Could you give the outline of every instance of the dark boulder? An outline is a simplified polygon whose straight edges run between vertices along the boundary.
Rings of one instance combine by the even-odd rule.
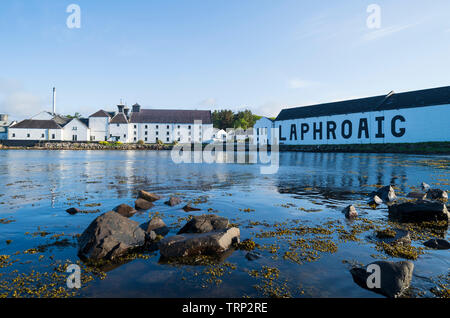
[[[142,228],[148,233],[155,232],[157,236],[158,235],[164,236],[168,234],[169,230],[165,223],[161,218],[157,217],[153,217],[150,221],[143,224]]]
[[[448,200],[448,196],[447,192],[440,189],[429,189],[426,195],[426,199],[433,200]]]
[[[181,203],[182,202],[180,198],[176,197],[171,197],[167,202],[166,200],[165,204],[170,206],[172,207],[177,205]]]
[[[411,192],[407,194],[407,197],[410,198],[418,199],[422,200],[425,199],[426,195],[426,194],[419,192]]]
[[[447,241],[443,239],[432,239],[424,243],[425,246],[434,249],[443,250],[450,249],[450,242]]]
[[[353,280],[361,287],[383,295],[390,298],[396,298],[402,295],[409,286],[411,281],[414,268],[414,264],[409,261],[394,262],[378,261],[368,265],[367,267],[361,268],[357,267],[350,270]],[[367,271],[370,265],[378,265],[380,270],[380,288],[369,288],[367,283],[369,276],[373,275],[373,271]],[[371,277],[369,281],[373,281]]]
[[[430,221],[449,221],[450,215],[444,203],[438,202],[427,201],[423,200],[419,200],[419,201],[396,204],[389,206],[389,213],[390,217],[404,222],[409,221],[415,222]]]
[[[71,215],[74,215],[81,212],[82,211],[77,208],[70,208],[65,211]]]
[[[178,234],[189,233],[203,233],[210,232],[216,230],[223,230],[228,228],[229,223],[228,219],[212,214],[206,215],[195,216],[188,222],[184,226],[184,227],[179,230]]]
[[[145,232],[140,228],[138,223],[127,218],[113,211],[110,211],[96,218],[81,235],[78,240],[79,244],[79,249],[78,253],[81,258],[92,260],[97,260],[104,259],[111,260],[127,253],[135,249],[145,245],[147,237]]]
[[[358,213],[353,205],[349,205],[342,211],[345,215],[345,217],[349,219],[354,218],[358,216]]]
[[[133,208],[130,206],[126,204],[121,204],[113,209],[113,211],[125,217],[132,217],[137,211]]]
[[[390,185],[388,186],[383,187],[372,193],[372,196],[377,195],[383,202],[387,202],[387,203],[395,201],[397,199],[394,188]]]
[[[150,202],[153,202],[159,200],[161,197],[155,194],[151,193],[141,190],[138,193],[138,198],[140,198]]]
[[[230,229],[214,231],[206,233],[194,234],[187,233],[165,238],[159,242],[159,246],[161,257],[167,259],[172,258],[187,257],[201,255],[216,255],[224,252],[230,248],[232,244],[239,242],[240,232],[238,228],[228,228]]]
[[[405,230],[397,229],[385,229],[387,230],[383,230],[377,231],[376,236],[377,239],[385,243],[395,245],[399,244],[406,245],[410,245],[412,241],[411,242],[411,237],[409,232]]]
[[[141,198],[140,198],[135,201],[135,208],[138,210],[148,210],[155,206],[154,205],[153,203]]]
[[[188,212],[201,211],[201,209],[192,207],[191,204],[187,204],[187,205],[183,207],[183,210],[186,212]]]

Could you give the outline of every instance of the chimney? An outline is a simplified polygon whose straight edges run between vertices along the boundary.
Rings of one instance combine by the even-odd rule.
[[[124,113],[127,118],[129,113],[129,108],[127,107],[125,108],[124,109]]]
[[[53,104],[52,102],[53,108],[53,115],[56,115],[56,89],[57,88],[53,87]]]
[[[133,113],[137,113],[141,111],[140,110],[141,106],[137,103],[132,106],[132,111]]]
[[[118,106],[117,104],[118,110],[119,113],[123,113],[125,105],[121,104],[119,104]]]

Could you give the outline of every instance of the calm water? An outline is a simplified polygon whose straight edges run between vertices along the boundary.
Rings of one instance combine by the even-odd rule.
[[[380,297],[354,284],[349,271],[349,261],[365,264],[379,259],[398,260],[376,249],[372,229],[358,233],[358,241],[339,240],[337,228],[348,231],[365,221],[347,222],[340,211],[346,206],[354,203],[363,217],[383,226],[387,224],[387,210],[384,206],[374,210],[366,205],[367,195],[379,185],[395,184],[399,197],[412,190],[423,181],[449,191],[450,156],[431,156],[358,154],[281,153],[279,173],[272,175],[261,175],[259,164],[173,164],[169,152],[73,151],[0,151],[0,220],[0,255],[10,255],[14,263],[0,269],[0,280],[5,284],[21,273],[53,273],[56,264],[78,262],[76,238],[96,217],[122,203],[133,204],[138,190],[143,189],[157,193],[166,198],[173,195],[197,202],[202,212],[191,214],[216,213],[227,218],[241,228],[241,240],[252,238],[259,246],[256,251],[263,256],[254,262],[245,259],[246,251],[236,250],[215,265],[171,265],[159,263],[159,252],[148,254],[146,258],[138,258],[108,271],[103,279],[96,276],[78,292],[76,296],[101,297],[215,297],[270,296],[270,290],[296,297]],[[442,276],[448,280],[450,259],[448,251],[437,251],[425,249],[417,260],[410,295],[415,296],[433,296],[429,291]],[[142,223],[148,220],[150,213],[159,212],[174,235],[183,224],[189,214],[177,207],[167,207],[162,199],[151,211],[135,215],[132,219]],[[334,243],[332,250],[297,250],[298,254],[312,252],[313,259],[297,262],[285,254],[294,241],[301,238],[309,242],[320,240]],[[299,226],[318,227],[332,230],[332,234],[307,235],[300,237],[285,235],[264,235],[271,231]],[[92,213],[71,216],[64,211],[70,207],[77,207]],[[279,273],[265,278],[255,272],[265,273],[269,267]],[[421,247],[424,240],[414,238],[412,246]],[[448,238],[448,229],[439,236]],[[0,294],[12,296],[0,288]],[[23,253],[36,248],[37,253]]]

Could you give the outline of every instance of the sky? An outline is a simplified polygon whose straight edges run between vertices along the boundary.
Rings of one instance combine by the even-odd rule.
[[[145,108],[250,110],[257,114],[270,117],[277,116],[280,109],[333,101],[386,94],[392,91],[401,92],[450,85],[450,0],[388,0],[305,1],[301,0],[182,0],[0,0],[0,113],[8,113],[12,119],[28,118],[43,110],[51,110],[51,90],[54,85],[57,90],[57,112],[63,114],[80,113],[86,117],[99,109],[114,110],[121,100],[130,105],[137,102]],[[80,6],[81,28],[68,28],[67,20],[71,14],[66,11],[71,3]],[[366,10],[373,3],[380,8],[380,28],[369,28],[367,22],[373,13]]]

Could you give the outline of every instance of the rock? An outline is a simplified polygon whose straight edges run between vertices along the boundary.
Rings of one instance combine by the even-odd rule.
[[[212,214],[206,215],[195,216],[181,228],[177,234],[190,233],[205,233],[210,232],[216,230],[224,230],[228,228],[229,223],[228,219]]]
[[[414,268],[414,264],[409,261],[394,262],[378,261],[368,265],[366,268],[354,268],[350,270],[353,278],[356,283],[363,288],[376,292],[390,298],[396,298],[402,295],[405,290],[409,287],[411,281]],[[378,265],[380,269],[380,288],[369,288],[367,285],[367,281],[369,276],[373,275],[373,271],[367,272],[367,268],[374,264]],[[369,282],[373,281],[371,276]]]
[[[111,260],[127,253],[132,250],[145,245],[146,241],[146,233],[140,228],[138,223],[127,218],[113,211],[110,211],[96,218],[82,234],[79,239],[79,249],[78,253],[80,257],[87,259],[94,260],[106,259]]]
[[[172,207],[177,205],[181,203],[182,202],[180,198],[176,197],[172,197],[168,200],[170,201],[166,201],[165,204],[170,206]]]
[[[372,195],[376,195],[384,202],[392,202],[396,200],[397,198],[394,190],[392,186],[389,185],[381,188],[377,191],[372,194]]]
[[[185,212],[200,211],[201,211],[201,209],[195,208],[190,205],[192,204],[187,204],[187,205],[183,207],[183,209]]]
[[[78,208],[70,208],[65,211],[71,215],[74,215],[81,212]]]
[[[147,210],[151,209],[154,205],[153,203],[141,198],[140,198],[135,201],[135,208],[138,210]]]
[[[248,252],[245,256],[247,260],[252,261],[254,261],[262,257],[261,254],[254,252]]]
[[[419,192],[411,192],[407,194],[408,199],[409,198],[413,198],[422,200],[425,199],[426,195],[426,194]]]
[[[421,200],[419,201],[396,204],[389,206],[389,214],[392,218],[397,219],[401,221],[411,221],[415,222],[428,221],[440,221],[444,220],[448,222],[450,215],[444,203]]]
[[[443,250],[450,249],[450,242],[447,241],[443,239],[432,239],[424,243],[425,246],[434,249]]]
[[[163,258],[169,258],[186,257],[200,255],[213,255],[221,253],[229,249],[232,244],[239,242],[240,232],[238,228],[230,228],[226,230],[211,231],[213,232],[197,234],[186,233],[165,238],[161,240],[159,245],[160,253]]]
[[[375,195],[369,200],[368,205],[372,206],[373,205],[380,205],[384,202],[383,201],[378,195]]]
[[[113,209],[113,211],[125,217],[132,217],[137,211],[130,206],[126,204],[122,204]]]
[[[358,214],[354,206],[352,205],[351,205],[347,207],[342,211],[344,213],[346,218],[354,218],[358,216]]]
[[[161,197],[155,194],[151,193],[141,190],[138,193],[138,198],[140,198],[150,202],[153,202],[159,200]]]
[[[397,229],[389,229],[387,230],[377,231],[376,237],[381,241],[386,243],[396,245],[394,244],[410,245],[412,241],[409,232],[405,230]]]
[[[427,192],[431,189],[431,186],[428,184],[424,182],[423,181],[421,185],[422,191]]]
[[[426,199],[433,200],[448,200],[448,196],[447,192],[440,189],[429,189],[426,195]]]
[[[154,232],[158,235],[165,236],[169,231],[169,229],[161,218],[157,217],[152,217],[151,221],[147,222],[142,226],[145,231],[149,233],[153,231]]]

